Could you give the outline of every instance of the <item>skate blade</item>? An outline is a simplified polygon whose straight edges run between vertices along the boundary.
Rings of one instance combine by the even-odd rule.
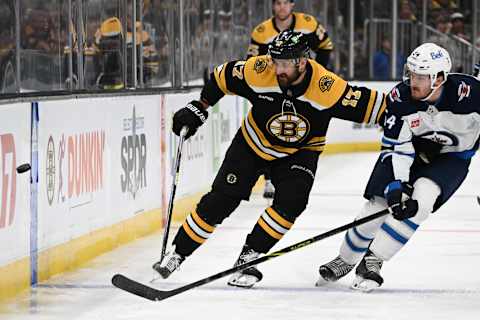
[[[363,292],[368,293],[376,289],[381,286],[376,282],[374,281],[369,279],[365,279],[359,276],[357,276],[354,281],[351,287],[354,291],[355,290]]]
[[[331,283],[333,283],[333,281],[330,281],[325,279],[321,276],[319,276],[319,279],[315,282],[315,286],[317,287],[321,287],[327,285]]]
[[[251,275],[241,274],[235,274],[235,275],[231,277],[229,281],[227,283],[228,285],[248,289],[254,286],[255,283],[259,282],[258,278]]]

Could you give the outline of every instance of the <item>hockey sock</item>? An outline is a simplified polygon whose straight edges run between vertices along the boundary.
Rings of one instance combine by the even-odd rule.
[[[200,245],[204,243],[213,232],[215,228],[204,221],[198,214],[195,209],[186,219],[179,230],[173,242],[176,247],[175,251],[179,254],[183,256],[188,256],[196,250]]]
[[[269,207],[264,212],[257,222],[252,231],[247,237],[247,244],[257,252],[266,253],[274,246],[293,225],[293,221],[289,221],[271,207]]]
[[[346,262],[353,265],[360,261],[367,250],[379,227],[384,222],[385,216],[367,223],[348,230],[342,243],[340,250],[340,257]],[[375,197],[366,203],[362,209],[361,213],[356,217],[359,219],[375,213],[384,209],[387,208],[387,204],[385,200],[379,197]]]

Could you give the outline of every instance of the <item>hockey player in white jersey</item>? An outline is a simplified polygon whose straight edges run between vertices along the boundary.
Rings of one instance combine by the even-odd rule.
[[[341,246],[339,256],[319,268],[320,277],[317,286],[340,279],[352,270],[358,262],[355,279],[351,288],[368,292],[382,285],[383,281],[380,272],[383,262],[391,259],[411,238],[421,223],[442,206],[454,193],[466,178],[471,160],[479,146],[480,118],[480,82],[472,76],[461,74],[449,74],[452,64],[449,54],[446,50],[432,43],[425,43],[415,49],[408,58],[405,65],[403,82],[399,84],[390,92],[384,119],[380,121],[384,131],[382,141],[382,150],[367,185],[364,196],[367,200],[357,219],[361,218],[391,206],[395,209],[393,215],[380,218],[370,223],[348,230]]]

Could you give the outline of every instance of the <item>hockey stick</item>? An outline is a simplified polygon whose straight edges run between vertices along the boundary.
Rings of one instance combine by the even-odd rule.
[[[347,224],[310,238],[294,244],[256,259],[210,276],[189,284],[172,290],[163,291],[142,284],[119,274],[114,275],[111,280],[113,285],[125,291],[153,301],[159,301],[211,282],[252,266],[256,265],[304,247],[357,226],[361,225],[393,212],[390,206],[388,208],[363,218],[359,219]]]
[[[175,174],[172,170],[172,183],[170,196],[168,206],[167,216],[165,226],[163,238],[162,245],[160,261],[158,263],[162,262],[165,256],[168,239],[172,213],[173,213],[173,204],[177,186],[179,175],[180,166],[180,162],[182,154],[183,144],[185,140],[185,137],[188,132],[188,128],[185,126],[181,129],[179,137],[180,139],[177,148],[174,160],[174,164]]]

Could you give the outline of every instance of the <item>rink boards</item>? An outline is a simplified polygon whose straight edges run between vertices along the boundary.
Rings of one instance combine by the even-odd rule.
[[[98,255],[137,238],[161,229],[171,185],[171,161],[176,145],[176,139],[170,132],[173,112],[199,96],[199,91],[185,93],[129,96],[79,98],[0,105],[0,188],[1,194],[0,231],[0,301],[54,275],[74,268]],[[174,221],[182,220],[209,187],[226,151],[244,116],[250,106],[246,100],[233,96],[226,96],[210,112],[208,122],[185,144],[174,212]],[[378,150],[380,134],[376,128],[368,128],[343,121],[332,121],[329,130],[327,152],[342,152]],[[19,175],[14,171],[17,166],[31,161],[33,171]],[[392,83],[369,83],[370,86],[386,92]],[[34,175],[30,185],[30,175],[38,173],[38,180]]]

